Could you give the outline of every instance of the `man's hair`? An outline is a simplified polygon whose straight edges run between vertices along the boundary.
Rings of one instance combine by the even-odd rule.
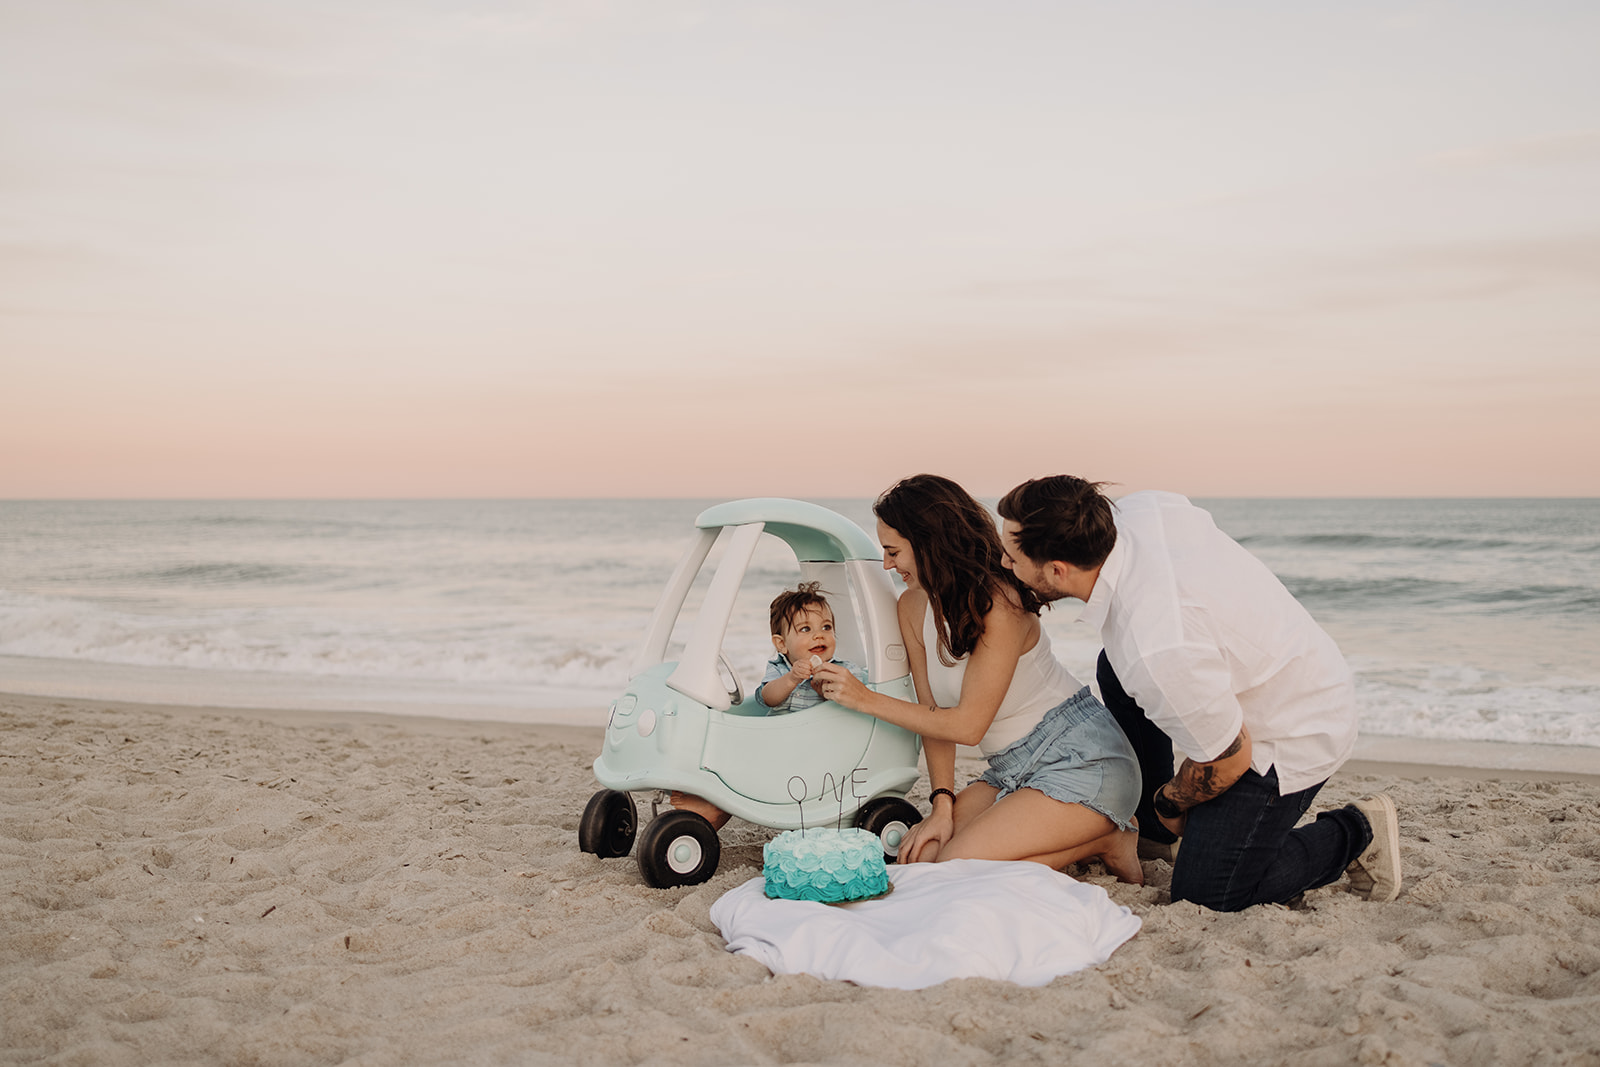
[[[1056,475],[1027,481],[1010,490],[999,502],[998,510],[1001,517],[1018,525],[1015,536],[1018,547],[1034,563],[1061,561],[1085,570],[1101,566],[1115,545],[1114,503],[1100,491],[1108,482],[1091,482],[1069,475]]]
[[[827,600],[819,592],[821,583],[816,581],[800,583],[796,589],[782,591],[771,603],[770,614],[771,634],[781,636],[784,627],[792,621],[803,616],[808,610],[831,611]]]
[[[896,482],[879,497],[873,508],[875,516],[906,539],[913,553],[919,583],[928,594],[935,618],[941,662],[948,663],[973,651],[983,635],[985,619],[1002,587],[1014,588],[1025,610],[1037,615],[1041,601],[1002,564],[1003,550],[992,515],[957,483],[939,476],[921,473]]]

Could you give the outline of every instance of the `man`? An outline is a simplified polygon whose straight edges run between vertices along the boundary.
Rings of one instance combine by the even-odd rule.
[[[1382,794],[1318,815],[1315,822],[1295,828],[1323,784],[1351,754],[1357,723],[1351,676],[1338,647],[1264,565],[1216,527],[1210,515],[1178,494],[1139,491],[1113,504],[1095,483],[1063,475],[1029,481],[1011,490],[1000,503],[1007,566],[1046,601],[1069,597],[1085,602],[1081,618],[1099,627],[1104,648],[1097,669],[1102,696],[1138,753],[1144,782],[1139,819],[1143,855],[1164,854],[1173,859],[1172,898],[1231,912],[1260,903],[1286,903],[1347,873],[1356,889],[1374,900],[1394,900],[1401,880],[1395,805]],[[1174,774],[1173,745],[1186,757]]]

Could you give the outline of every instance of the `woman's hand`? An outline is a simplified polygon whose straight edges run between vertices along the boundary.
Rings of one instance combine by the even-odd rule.
[[[835,662],[830,662],[813,669],[812,684],[825,699],[833,701],[853,710],[861,711],[866,697],[871,694],[871,690],[847,669]]]
[[[903,838],[897,856],[897,860],[900,864],[936,861],[942,849],[954,834],[953,816],[950,806],[935,804],[933,811],[924,819],[909,829]]]

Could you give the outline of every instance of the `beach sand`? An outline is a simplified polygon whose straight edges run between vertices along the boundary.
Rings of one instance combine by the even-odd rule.
[[[946,1067],[991,1063],[1200,1064],[1600,1064],[1600,778],[1361,763],[1343,769],[1321,794],[1329,807],[1381,788],[1399,802],[1406,884],[1397,902],[1369,904],[1337,885],[1307,894],[1302,904],[1224,915],[1166,901],[1170,867],[1149,861],[1145,888],[1118,885],[1094,866],[1069,870],[1141,916],[1144,929],[1106,964],[1034,989],[970,978],[911,993],[784,975],[727,952],[707,912],[719,895],[757,874],[766,830],[735,821],[724,830],[722,867],[710,883],[677,891],[646,888],[632,859],[600,860],[577,849],[576,824],[591,793],[600,729],[372,716],[168,708],[34,697],[0,697],[0,1064],[620,1064],[878,1063]],[[926,781],[911,796],[926,808]]]

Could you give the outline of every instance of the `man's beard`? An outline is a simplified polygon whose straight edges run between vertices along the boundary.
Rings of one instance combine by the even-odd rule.
[[[1042,603],[1051,603],[1057,600],[1067,598],[1068,594],[1061,591],[1055,591],[1028,583],[1024,583]]]

